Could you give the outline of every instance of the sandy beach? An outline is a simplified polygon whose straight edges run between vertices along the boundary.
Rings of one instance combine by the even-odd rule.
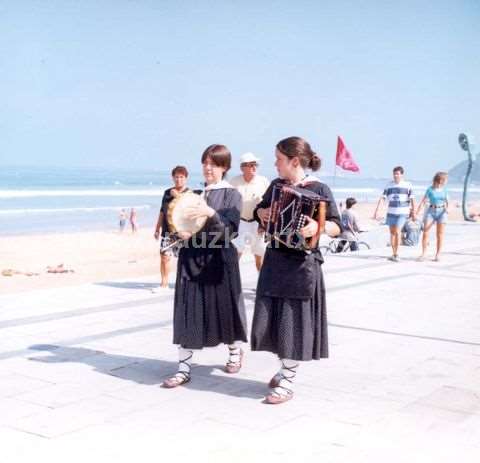
[[[153,223],[151,228],[146,227],[133,234],[126,230],[123,234],[114,231],[96,232],[87,232],[0,237],[0,271],[11,269],[22,273],[9,276],[0,276],[0,293],[10,293],[45,288],[52,288],[94,282],[108,281],[121,278],[138,277],[159,274],[159,263],[158,242],[153,239]],[[376,203],[359,203],[355,207],[361,222],[368,231],[380,225],[371,219]],[[463,221],[460,202],[452,202],[450,209],[450,221]],[[56,266],[60,264],[73,272],[55,274],[47,273],[47,266]],[[473,204],[470,210],[474,212],[480,211],[480,204]],[[171,273],[170,282],[174,282],[174,272]],[[28,276],[24,274],[30,272],[36,275]]]
[[[10,276],[0,276],[0,293],[17,292],[34,289],[49,288],[92,282],[106,281],[111,279],[155,274],[159,269],[158,243],[153,237],[153,229],[144,228],[135,234],[126,232],[122,234],[115,232],[87,232],[4,237],[0,237],[1,261],[1,270],[12,269],[17,271],[38,273],[38,275],[28,276],[21,274]],[[63,263],[64,268],[73,270],[73,272],[53,274],[46,271],[48,266],[56,266]]]

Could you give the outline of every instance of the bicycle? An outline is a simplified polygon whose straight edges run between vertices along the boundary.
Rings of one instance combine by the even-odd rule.
[[[342,238],[336,237],[331,240],[327,245],[321,246],[319,247],[322,253],[322,255],[344,253],[349,251],[354,252],[370,249],[370,245],[364,241],[356,240],[357,249],[353,250],[351,249],[351,245],[352,241],[348,241]]]

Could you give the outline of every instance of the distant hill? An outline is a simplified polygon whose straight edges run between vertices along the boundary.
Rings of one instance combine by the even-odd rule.
[[[449,174],[449,182],[463,182],[466,173],[468,161],[464,160],[450,169]],[[477,159],[473,164],[472,168],[471,179],[472,182],[480,184],[480,163]]]

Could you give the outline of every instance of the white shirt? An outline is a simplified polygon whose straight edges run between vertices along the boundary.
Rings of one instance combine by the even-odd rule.
[[[256,174],[250,182],[246,182],[242,174],[230,180],[231,185],[239,191],[242,197],[242,208],[241,215],[242,219],[249,220],[253,219],[253,211],[262,198],[270,183],[267,178]]]

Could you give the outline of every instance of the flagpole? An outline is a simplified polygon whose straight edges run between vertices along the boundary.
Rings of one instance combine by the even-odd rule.
[[[337,165],[337,159],[339,147],[339,143],[338,138],[339,138],[337,135],[337,146],[335,158],[334,175],[333,183],[333,187],[331,188],[335,188],[336,183]]]

